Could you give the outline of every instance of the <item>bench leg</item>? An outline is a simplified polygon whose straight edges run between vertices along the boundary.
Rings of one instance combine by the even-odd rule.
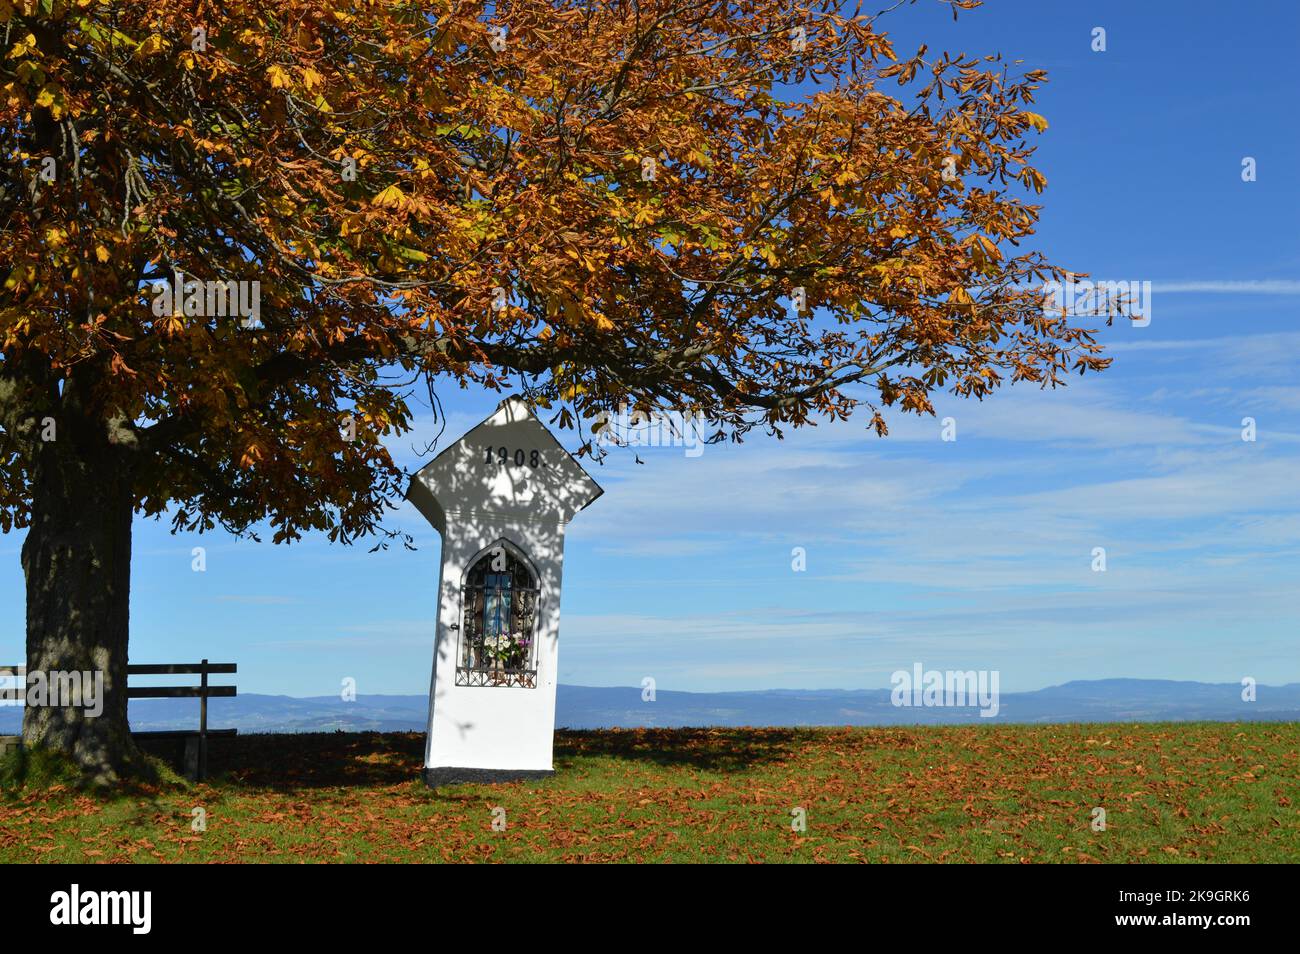
[[[202,764],[201,759],[201,737],[196,735],[185,737],[184,744],[184,754],[183,765],[186,776],[192,780],[197,781],[201,779]]]

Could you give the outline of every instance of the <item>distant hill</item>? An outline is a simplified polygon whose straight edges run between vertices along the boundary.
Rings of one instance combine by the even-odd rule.
[[[981,719],[976,708],[921,708],[892,706],[890,690],[774,690],[704,693],[658,690],[655,702],[642,702],[640,688],[558,686],[557,725],[570,728],[637,727],[877,725],[940,724],[1000,722],[1037,723],[1159,721],[1300,721],[1300,684],[1258,688],[1257,702],[1241,702],[1239,685],[1158,680],[1114,679],[1072,682],[1032,692],[1001,694],[999,715]],[[367,695],[347,704],[335,696],[307,697],[243,694],[235,698],[210,700],[209,716],[212,727],[237,727],[241,732],[422,731],[426,728],[427,697],[423,695]],[[148,699],[130,703],[132,727],[141,730],[197,727],[198,700]],[[21,707],[0,707],[0,735],[19,732]]]

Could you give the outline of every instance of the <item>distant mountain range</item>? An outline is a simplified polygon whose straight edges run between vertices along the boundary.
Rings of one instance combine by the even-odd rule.
[[[977,708],[895,707],[889,690],[774,690],[704,693],[659,690],[653,702],[643,701],[641,688],[558,686],[557,726],[572,728],[720,726],[780,726],[1171,721],[1300,721],[1300,684],[1257,688],[1257,702],[1242,702],[1240,685],[1156,680],[1112,679],[1093,681],[1076,681],[1032,692],[1002,693],[997,716],[982,719]],[[427,695],[368,695],[347,703],[334,696],[301,698],[243,693],[235,698],[209,701],[209,725],[249,732],[383,731],[425,731],[427,715]],[[143,699],[130,703],[132,727],[138,730],[197,728],[199,703],[192,699]],[[21,707],[0,707],[0,735],[19,732]]]

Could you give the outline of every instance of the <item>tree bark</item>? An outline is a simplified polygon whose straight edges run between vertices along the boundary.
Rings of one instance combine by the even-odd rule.
[[[102,694],[90,707],[84,695],[79,706],[64,698],[26,707],[23,722],[24,747],[62,754],[72,760],[94,783],[111,784],[146,770],[144,761],[130,736],[127,714],[127,681],[134,449],[114,442],[112,432],[98,420],[60,413],[55,439],[38,442],[33,456],[31,522],[21,555],[26,582],[27,664],[29,692],[34,674],[66,673],[102,674]]]

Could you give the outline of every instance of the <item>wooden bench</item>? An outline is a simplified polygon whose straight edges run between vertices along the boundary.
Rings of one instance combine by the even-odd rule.
[[[208,729],[208,699],[215,697],[235,697],[238,691],[234,685],[209,685],[208,675],[238,672],[235,663],[212,663],[204,659],[198,664],[128,664],[128,675],[155,675],[196,674],[200,676],[200,685],[131,687],[128,679],[127,698],[200,698],[199,730],[167,730],[131,732],[134,737],[159,740],[174,739],[184,741],[182,764],[187,775],[196,780],[203,780],[207,774],[207,739],[211,736],[234,736],[238,729]],[[0,666],[0,677],[13,676],[25,678],[26,668],[21,666]],[[0,690],[0,699],[25,699],[25,691],[14,687]]]
[[[208,681],[209,674],[237,673],[237,665],[233,663],[210,663],[206,658],[198,664],[146,664],[128,665],[128,675],[200,674],[200,686],[128,687],[127,698],[200,698],[200,724],[197,733],[191,730],[167,730],[132,732],[133,736],[156,739],[173,739],[184,740],[183,764],[186,774],[198,781],[207,777],[207,740],[210,735],[231,736],[238,734],[236,729],[208,729],[208,699],[212,697],[235,697],[238,691],[234,685],[212,686]]]

